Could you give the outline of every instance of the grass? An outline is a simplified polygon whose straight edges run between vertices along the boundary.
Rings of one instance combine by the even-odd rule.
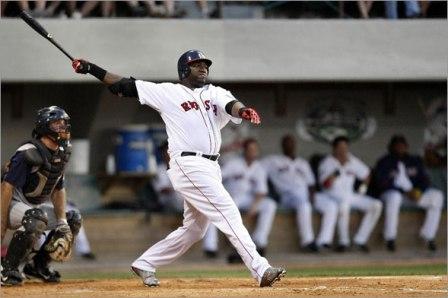
[[[328,277],[332,276],[336,277],[349,276],[389,276],[412,275],[447,275],[447,264],[422,264],[420,265],[396,265],[390,266],[380,265],[336,267],[310,268],[296,268],[288,269],[287,277]],[[246,278],[250,277],[248,270],[239,266],[235,269],[215,270],[178,270],[160,269],[156,275],[160,278],[222,278],[231,277],[235,278],[239,277]],[[68,273],[64,274],[64,279],[125,279],[132,278],[135,276],[130,272],[85,272],[81,273]]]

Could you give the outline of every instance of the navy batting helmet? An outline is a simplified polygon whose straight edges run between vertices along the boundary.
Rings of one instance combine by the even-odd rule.
[[[205,56],[201,51],[197,50],[189,50],[181,55],[179,59],[177,64],[179,79],[181,80],[188,77],[190,73],[190,71],[189,64],[193,62],[200,61],[204,61],[207,65],[207,67],[211,67],[212,61]]]
[[[32,134],[34,138],[37,138],[46,135],[52,137],[56,142],[61,143],[66,142],[70,137],[70,126],[69,122],[70,118],[68,114],[62,108],[55,106],[50,106],[38,110],[37,115],[35,122],[35,127]],[[53,130],[50,126],[51,123],[58,120],[65,120],[65,128],[63,132]]]

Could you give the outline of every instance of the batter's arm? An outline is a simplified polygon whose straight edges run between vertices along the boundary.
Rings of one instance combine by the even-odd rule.
[[[253,108],[249,108],[239,101],[235,100],[234,100],[230,102],[229,101],[225,107],[226,112],[234,117],[239,118],[241,118],[249,121],[252,123],[256,124],[260,124],[261,120],[258,114]]]
[[[5,181],[4,180],[1,184],[1,241],[3,241],[4,236],[5,236],[8,224],[9,216],[9,209],[13,193],[14,187],[13,185]]]

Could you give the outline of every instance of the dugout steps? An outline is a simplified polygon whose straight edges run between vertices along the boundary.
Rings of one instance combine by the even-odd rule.
[[[97,255],[110,256],[116,258],[140,255],[150,246],[163,238],[182,224],[182,214],[149,213],[130,211],[102,211],[100,212],[91,212],[84,214],[84,225],[93,250]],[[296,226],[295,214],[291,211],[281,210],[276,215],[269,241],[268,250],[269,255],[281,254],[300,253],[298,248],[300,241]],[[417,236],[424,219],[423,211],[412,209],[406,209],[401,211],[396,255],[411,250],[426,252],[424,242]],[[369,245],[372,251],[385,251],[382,233],[384,218],[381,217],[370,238]],[[436,239],[439,251],[446,252],[447,245],[447,213],[444,209]],[[352,237],[361,219],[361,213],[354,211],[351,217],[350,226]],[[193,245],[186,255],[190,257],[202,257],[202,242]],[[225,253],[230,251],[230,245],[224,235],[220,232],[219,241],[220,252]],[[318,231],[320,223],[320,215],[313,213],[313,225],[315,233]],[[243,219],[250,232],[255,222],[249,222],[243,214]]]

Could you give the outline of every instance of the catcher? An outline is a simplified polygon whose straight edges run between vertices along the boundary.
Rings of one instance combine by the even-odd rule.
[[[66,203],[66,193],[64,187],[64,169],[69,159],[71,153],[69,116],[64,110],[56,106],[50,106],[38,111],[32,138],[21,145],[7,164],[1,185],[1,240],[3,240],[7,229],[16,230],[10,243],[7,254],[2,262],[1,283],[8,286],[18,285],[23,282],[23,274],[30,278],[37,278],[47,282],[60,282],[60,274],[49,266],[51,260],[64,261],[70,257],[74,238],[81,227],[81,214],[75,210],[65,213]],[[50,231],[46,239],[40,248],[35,248],[41,235],[45,231]],[[26,261],[22,274],[19,269]],[[52,204],[43,204],[51,199]]]

